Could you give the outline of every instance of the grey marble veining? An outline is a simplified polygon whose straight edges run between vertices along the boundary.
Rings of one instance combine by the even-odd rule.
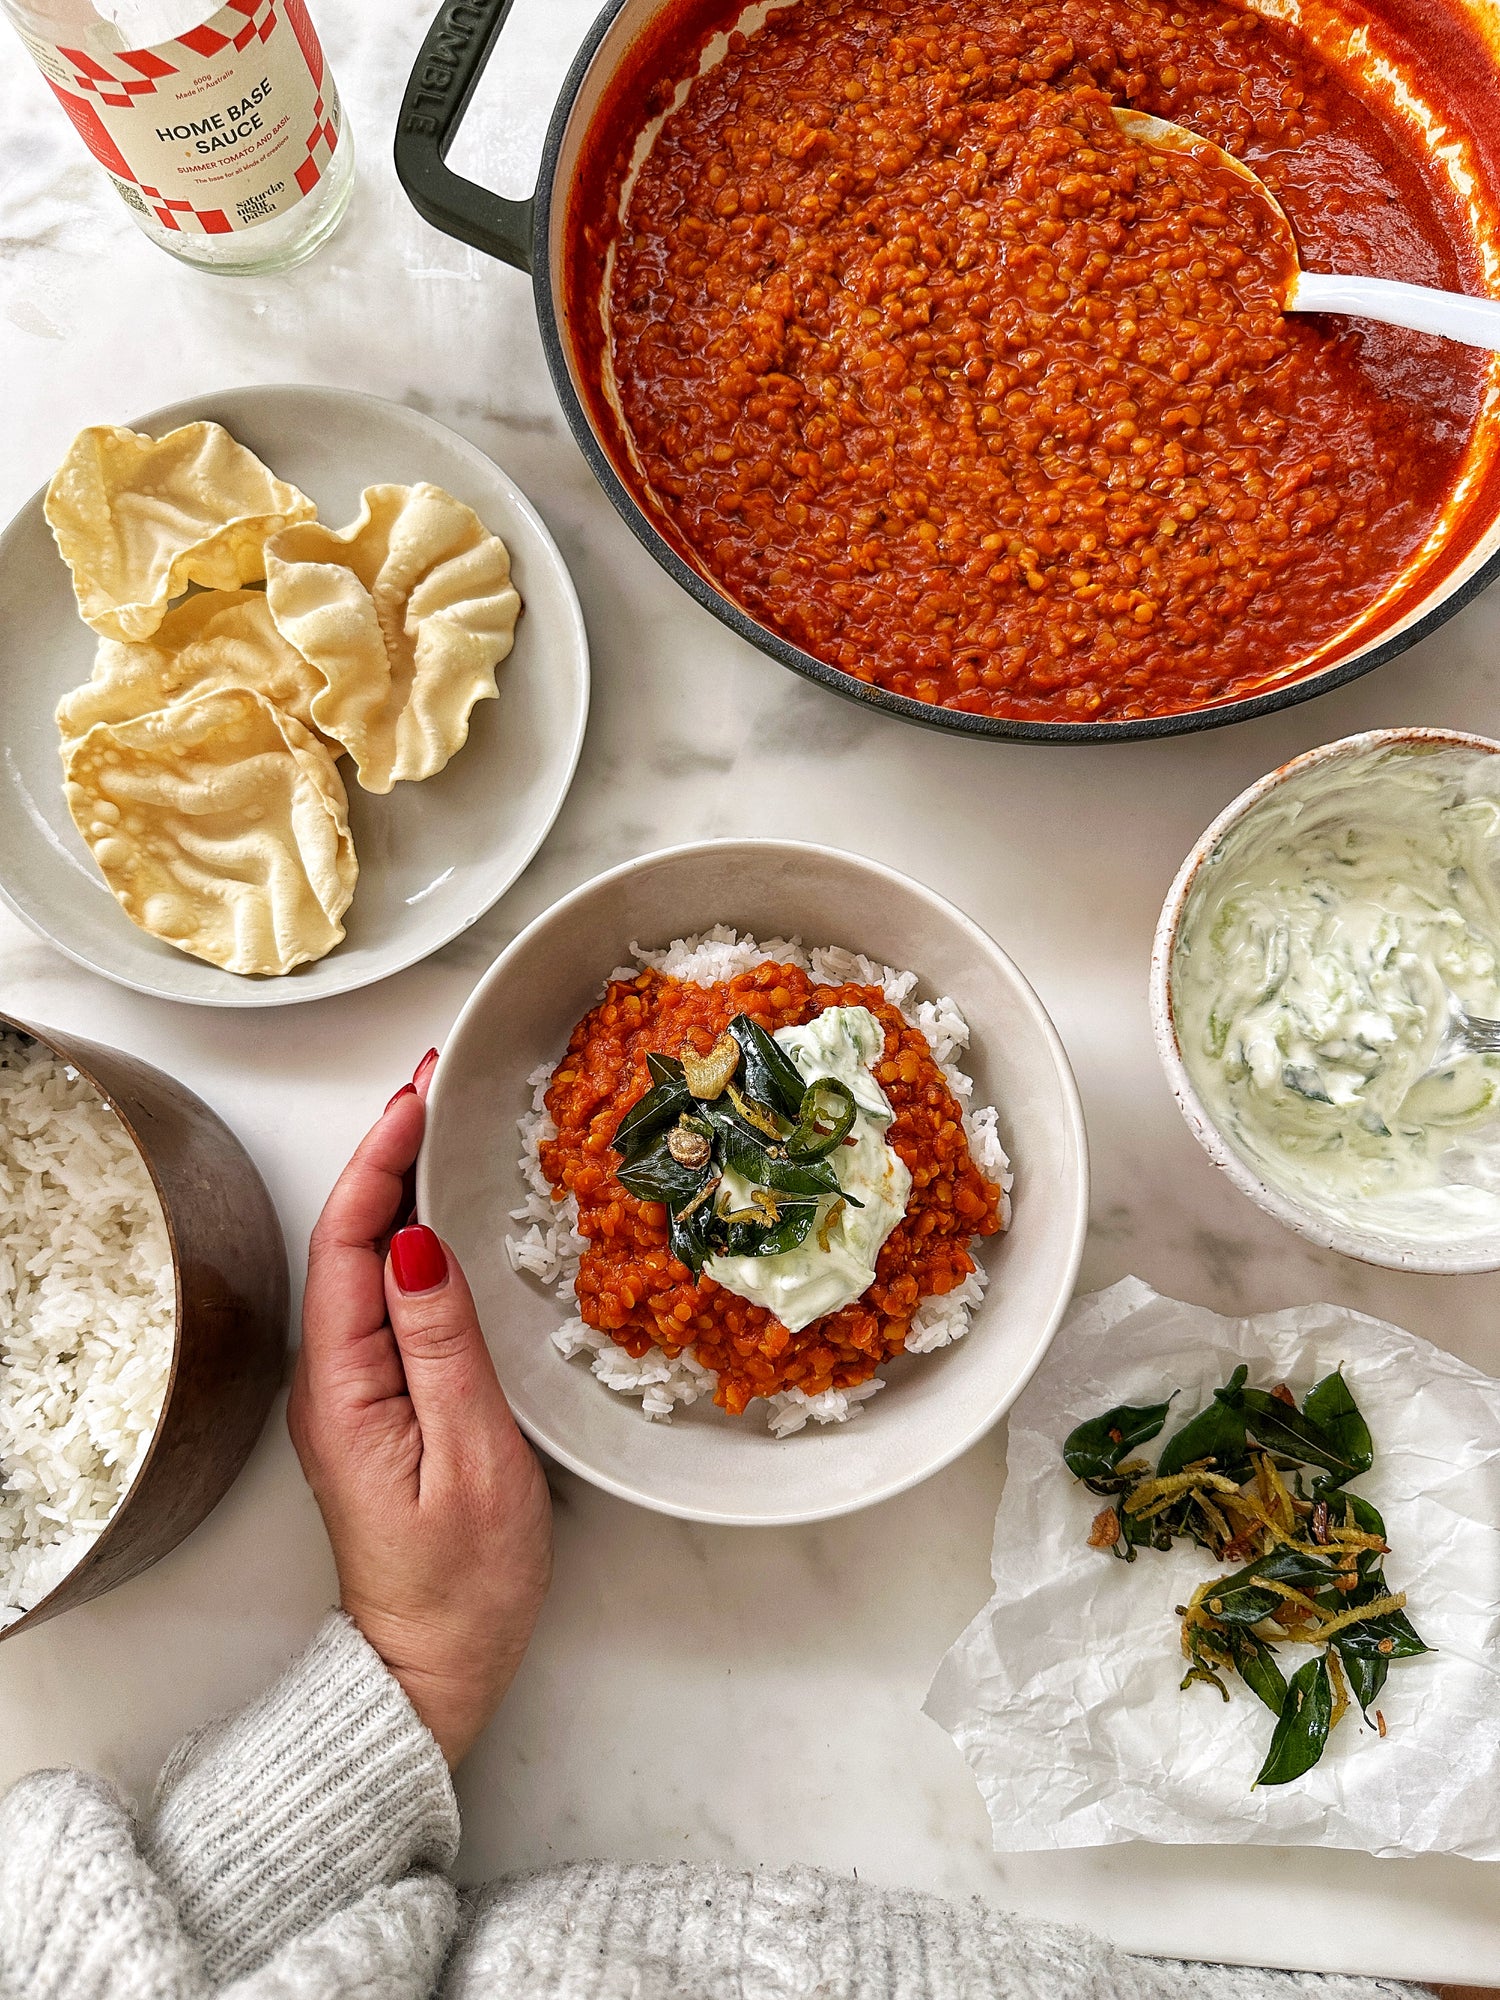
[[[488,450],[532,497],[564,550],[591,626],[594,712],[575,787],[543,852],[498,908],[434,958],[372,990],[320,1004],[241,1017],[153,1002],[85,974],[8,918],[0,919],[0,1007],[134,1050],[181,1076],[234,1122],[270,1181],[296,1258],[336,1166],[424,1049],[442,1036],[485,964],[536,912],[598,870],[653,847],[712,834],[768,833],[841,843],[905,870],[959,903],[1009,948],[1050,1009],[1076,1064],[1094,1151],[1094,1222],[1082,1279],[1092,1287],[1134,1270],[1161,1289],[1237,1312],[1327,1297],[1400,1321],[1492,1371],[1500,1370],[1500,1280],[1398,1277],[1311,1248],[1241,1200],[1188,1136],[1155,1065],[1144,996],[1151,932],[1162,896],[1188,846],[1234,792],[1289,755],[1357,728],[1407,722],[1493,729],[1500,597],[1483,598],[1422,647],[1339,694],[1228,732],[1102,751],[957,742],[858,709],[796,679],[725,632],[653,565],[598,492],[552,398],[525,279],[424,228],[401,197],[387,156],[394,103],[427,16],[416,0],[313,0],[360,148],[360,177],[345,230],[311,267],[271,282],[207,279],[177,267],[138,235],[17,48],[0,63],[0,375],[6,387],[0,516],[46,478],[74,431],[217,386],[291,380],[347,384],[428,410]],[[1004,1473],[1001,1431],[920,1490],[843,1523],[760,1535],[655,1519],[560,1476],[558,1582],[521,1681],[463,1774],[467,1876],[589,1853],[773,1863],[799,1858],[1093,1924],[1142,1949],[1253,1959],[1292,1950],[1302,1963],[1474,1979],[1500,1966],[1492,1877],[1474,1863],[1381,1863],[1348,1854],[1129,1849],[994,1859],[982,1807],[954,1748],[918,1707],[940,1653],[986,1597],[988,1540]],[[307,1633],[334,1586],[324,1538],[278,1417],[233,1493],[189,1544],[111,1598],[0,1648],[0,1782],[40,1761],[81,1761],[142,1787],[178,1732],[254,1691]],[[524,190],[557,82],[588,20],[588,0],[519,0],[452,163],[510,193]]]

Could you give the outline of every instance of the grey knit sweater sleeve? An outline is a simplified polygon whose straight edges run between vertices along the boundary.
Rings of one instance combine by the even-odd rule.
[[[0,1800],[0,2000],[431,2000],[761,2000],[1304,2000],[1418,2000],[1418,1989],[1387,1982],[1173,1964],[1131,1957],[1080,1930],[1025,1921],[977,1899],[962,1903],[878,1888],[812,1869],[734,1871],[681,1865],[581,1864],[499,1883],[471,1897],[464,1922],[447,1875],[459,1841],[454,1795],[438,1748],[379,1659],[346,1618],[333,1616],[287,1675],[247,1709],[190,1737],[171,1757],[144,1825],[102,1781],[72,1770],[32,1774]]]
[[[397,1683],[347,1616],[330,1616],[308,1652],[256,1703],[179,1744],[164,1769],[142,1844],[145,1857],[175,1903],[184,1928],[198,1946],[211,1980],[225,1983],[266,1962],[280,1947],[367,1892],[389,1886],[419,1868],[450,1868],[460,1842],[456,1800],[441,1753]]]
[[[920,1892],[884,1889],[810,1867],[751,1871],[678,1864],[578,1864],[495,1884],[478,1894],[446,1977],[442,2000],[1431,2000],[1424,1990],[1392,1981],[1171,1962],[1132,1956],[1079,1928],[1022,1918],[976,1897],[958,1903]]]
[[[210,1993],[248,2000],[314,2000],[361,1993],[375,2000],[429,2000],[454,1936],[458,1901],[445,1874],[459,1846],[458,1810],[442,1755],[395,1680],[347,1617],[334,1613],[289,1672],[250,1707],[185,1739],[169,1760],[143,1826],[104,1782],[75,1771],[35,1772],[0,1800],[0,2000],[205,2000]]]

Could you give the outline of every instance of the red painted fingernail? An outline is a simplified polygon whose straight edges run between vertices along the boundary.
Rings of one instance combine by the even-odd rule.
[[[389,1099],[385,1109],[388,1112],[403,1096],[416,1094],[416,1087],[414,1083],[406,1083]]]
[[[431,1229],[416,1222],[393,1235],[390,1246],[390,1260],[396,1283],[403,1296],[430,1292],[443,1286],[448,1280],[448,1262],[441,1241]]]
[[[419,1087],[424,1080],[430,1076],[438,1061],[439,1051],[432,1047],[419,1062],[413,1076],[413,1087]]]

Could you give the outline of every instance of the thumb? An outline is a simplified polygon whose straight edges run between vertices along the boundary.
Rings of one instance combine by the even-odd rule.
[[[489,1353],[467,1281],[453,1252],[429,1227],[414,1223],[393,1236],[384,1275],[387,1305],[412,1404],[423,1438],[424,1449],[451,1463],[491,1435],[496,1424],[509,1432],[515,1425]]]

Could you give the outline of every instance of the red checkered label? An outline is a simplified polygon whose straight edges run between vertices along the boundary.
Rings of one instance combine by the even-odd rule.
[[[253,227],[293,206],[319,183],[338,144],[342,110],[304,0],[229,0],[210,17],[174,40],[146,49],[122,51],[105,46],[91,34],[75,46],[52,45],[26,35],[28,47],[85,142],[136,208],[148,208],[165,229],[217,235]]]

